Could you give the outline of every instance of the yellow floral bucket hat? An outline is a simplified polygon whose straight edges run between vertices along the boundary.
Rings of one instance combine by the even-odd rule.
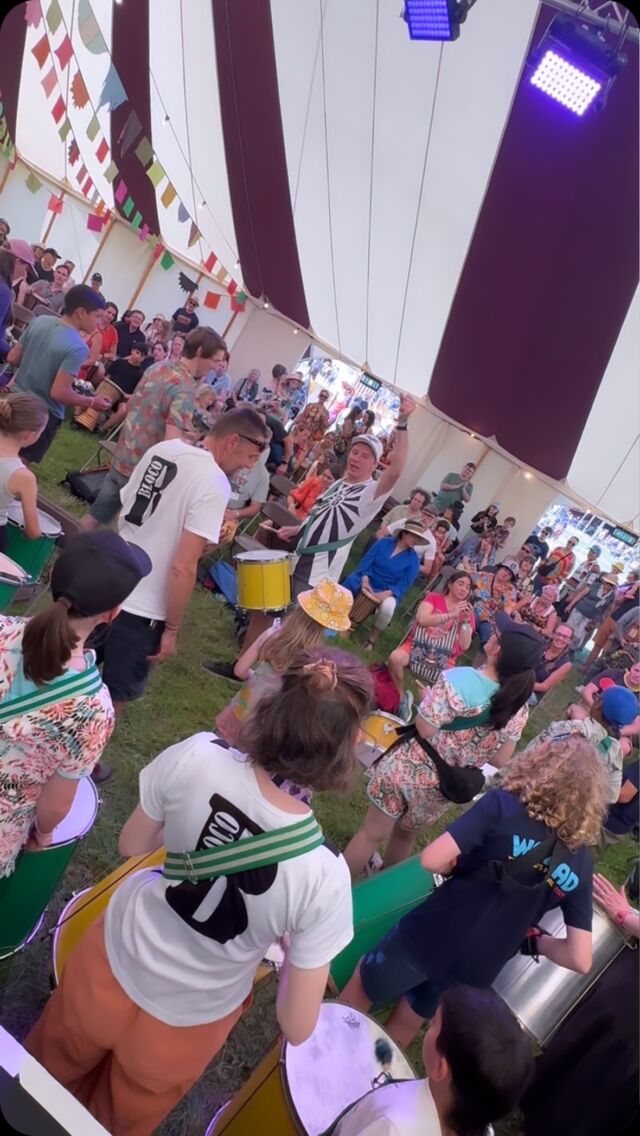
[[[353,602],[353,597],[350,591],[342,586],[330,580],[325,580],[314,588],[303,592],[298,597],[298,602],[302,609],[316,622],[328,629],[339,631],[349,631],[351,624],[349,615]]]

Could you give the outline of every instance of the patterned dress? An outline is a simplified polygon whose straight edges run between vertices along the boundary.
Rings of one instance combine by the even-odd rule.
[[[89,775],[99,759],[113,730],[115,720],[110,694],[104,685],[97,693],[69,698],[10,720],[0,726],[0,877],[11,874],[15,865],[15,859],[28,836],[42,788],[54,773],[74,781]],[[15,677],[22,674],[22,637],[28,620],[1,615],[0,620],[0,702],[11,695],[11,687]],[[95,662],[94,652],[86,652],[87,666]]]
[[[439,727],[429,741],[444,760],[454,767],[471,766],[480,767],[491,759],[505,742],[519,740],[528,719],[528,707],[522,707],[501,730],[496,730],[486,724],[459,729],[461,719],[477,717],[486,711],[499,686],[480,671],[467,667],[460,667],[444,672],[434,686],[427,690],[419,709],[419,715],[430,725]],[[451,802],[441,794],[436,769],[418,742],[413,739],[401,744],[374,764],[368,787],[368,797],[382,812],[400,822],[402,827],[413,830],[432,824],[451,807]]]

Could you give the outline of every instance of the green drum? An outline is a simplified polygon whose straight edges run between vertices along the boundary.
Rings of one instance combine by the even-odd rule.
[[[9,507],[7,530],[7,554],[35,580],[40,579],[53,554],[56,542],[62,534],[62,528],[59,522],[42,510],[38,510],[38,514],[42,536],[33,540],[27,537],[24,530],[24,522],[22,506],[19,502],[15,502]]]
[[[46,849],[20,852],[13,875],[0,879],[0,959],[8,957],[26,946],[36,935],[42,923],[46,909],[64,874],[81,840],[92,827],[98,811],[98,795],[93,781],[88,777],[80,780],[71,810],[54,831],[52,845]]]
[[[419,854],[408,860],[373,875],[355,884],[353,891],[354,937],[350,944],[333,959],[330,970],[331,983],[339,993],[353,973],[360,958],[377,944],[384,935],[394,927],[401,917],[421,903],[435,886],[433,876],[421,867]]]
[[[31,582],[30,577],[21,566],[4,554],[0,553],[0,612],[5,612],[10,605],[20,587]]]

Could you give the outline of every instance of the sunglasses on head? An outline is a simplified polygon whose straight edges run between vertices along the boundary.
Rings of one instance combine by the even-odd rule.
[[[265,440],[259,439],[249,436],[242,434],[237,435],[244,440],[251,443],[256,446],[261,453],[269,448],[270,443]]]

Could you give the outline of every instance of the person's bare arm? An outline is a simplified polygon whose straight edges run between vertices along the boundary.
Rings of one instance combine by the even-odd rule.
[[[387,466],[381,474],[376,483],[377,487],[375,495],[376,500],[386,497],[390,494],[403,472],[407,461],[409,449],[407,423],[410,416],[416,408],[416,404],[410,396],[403,394],[400,404],[395,442],[390,454]]]
[[[39,539],[42,535],[37,505],[37,481],[33,472],[26,468],[16,471],[9,480],[8,487],[9,491],[19,498],[23,509],[25,535],[30,539]]]
[[[149,661],[163,662],[175,652],[177,635],[183,616],[192,594],[196,582],[198,561],[203,554],[207,542],[204,537],[183,530],[173,562],[169,571],[166,585],[167,589],[167,597],[165,626],[158,651]]]
[[[592,964],[592,932],[568,926],[566,930],[566,937],[560,938],[544,933],[537,941],[539,954],[558,965],[581,974],[588,974]]]
[[[40,794],[36,809],[35,818],[37,829],[35,836],[36,844],[44,847],[51,843],[50,837],[54,829],[67,815],[71,809],[75,798],[78,784],[77,780],[62,777],[55,772],[44,785]]]
[[[269,628],[256,638],[256,639],[238,659],[234,666],[234,674],[238,679],[245,680],[249,677],[250,672],[257,660],[259,652],[263,644],[274,632]]]
[[[535,693],[540,693],[544,694],[563,681],[569,673],[572,667],[572,663],[568,662],[553,672],[542,682],[536,682],[533,689]]]
[[[51,398],[64,405],[83,407],[90,407],[97,410],[111,410],[111,400],[94,395],[89,397],[78,393],[72,388],[76,376],[61,370],[55,376],[50,392]]]
[[[515,751],[516,745],[516,741],[508,740],[503,743],[491,758],[491,764],[498,768],[503,768],[511,759]]]
[[[164,823],[156,821],[147,816],[139,803],[126,822],[121,832],[118,844],[119,851],[122,856],[132,856],[141,855],[155,850],[163,844]]]
[[[7,355],[7,363],[14,367],[18,367],[20,363],[23,351],[23,344],[19,341],[10,349]]]
[[[589,588],[588,584],[580,587],[574,595],[569,603],[567,604],[566,611],[568,613],[572,610],[578,602],[588,594]]]
[[[250,502],[238,509],[230,510],[232,518],[236,520],[253,518],[259,514],[263,503],[259,501],[250,501]]]
[[[452,491],[457,490],[461,487],[459,482],[451,483],[446,481],[442,481],[440,487],[440,491]]]
[[[285,959],[279,978],[276,1002],[276,1013],[278,1022],[289,1044],[300,1045],[310,1036],[316,1025],[320,1007],[324,997],[329,973],[329,965],[307,970],[302,969],[290,963],[285,952]]]
[[[429,844],[423,851],[420,857],[421,865],[424,869],[433,873],[446,873],[450,872],[461,852],[460,848],[447,831]]]
[[[421,562],[420,567],[420,573],[428,578],[430,576],[433,566],[434,562],[434,558],[428,559],[427,560],[426,555]]]
[[[461,492],[462,500],[466,503],[470,502],[471,497],[471,493],[468,487],[468,482],[463,482],[461,486]]]

